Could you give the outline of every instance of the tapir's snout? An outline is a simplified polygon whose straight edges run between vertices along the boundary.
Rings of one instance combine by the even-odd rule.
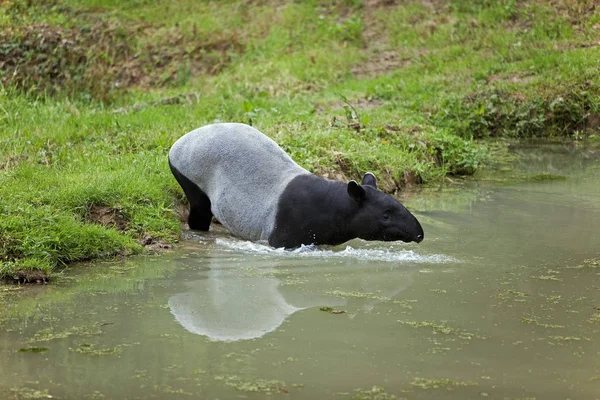
[[[413,235],[412,237],[412,241],[419,243],[423,241],[424,239],[424,232],[422,227],[418,220],[413,216],[411,215],[414,221],[414,226],[412,230]]]

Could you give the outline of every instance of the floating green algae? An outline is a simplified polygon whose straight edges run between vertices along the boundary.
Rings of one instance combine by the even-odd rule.
[[[398,305],[403,308],[408,309],[413,309],[412,304],[417,302],[417,300],[410,300],[406,299],[404,300],[393,300],[392,303]]]
[[[584,260],[581,264],[574,266],[570,266],[566,268],[575,269],[584,269],[588,268],[591,269],[595,269],[600,268],[600,259],[599,259],[593,258],[595,259],[588,259]]]
[[[589,338],[584,337],[568,336],[550,336],[547,338],[558,342],[578,342],[583,340],[590,341],[592,340]]]
[[[471,340],[474,338],[485,339],[485,337],[480,335],[463,330],[458,328],[454,328],[447,325],[447,321],[441,321],[440,323],[436,323],[432,321],[409,321],[397,320],[401,324],[415,328],[431,328],[434,334],[453,335],[457,336],[462,339],[467,340]]]
[[[42,353],[50,350],[49,348],[45,347],[37,347],[31,346],[29,347],[24,347],[19,349],[19,352]]]
[[[163,390],[164,393],[177,394],[181,395],[194,396],[194,394],[190,392],[187,392],[180,388],[178,389],[174,388],[170,386],[166,386]]]
[[[533,315],[529,315],[521,318],[521,322],[545,328],[565,328],[565,326],[564,325],[552,324],[541,322],[539,321],[539,317]]]
[[[518,291],[513,289],[506,289],[508,290],[499,291],[496,296],[497,299],[504,302],[508,301],[521,302],[525,302],[526,300],[527,294]]]
[[[226,376],[216,376],[214,379],[218,381],[223,381],[228,386],[232,387],[236,390],[244,392],[258,392],[270,394],[277,393],[288,393],[288,390],[284,381],[260,379],[247,380],[235,375],[228,375]]]
[[[560,180],[562,181],[567,180],[567,176],[545,173],[540,173],[542,174],[538,174],[530,176],[525,178],[525,180],[534,181],[555,181]]]
[[[488,182],[500,185],[523,183],[548,182],[557,181],[564,181],[568,179],[568,177],[564,175],[551,174],[547,173],[534,174],[530,174],[514,171],[499,171],[507,174],[501,174],[492,172],[487,174],[481,174],[476,178],[480,182]]]
[[[98,391],[93,391],[95,392],[85,395],[84,396],[85,399],[98,400],[105,399],[106,397],[104,394]]]
[[[537,398],[535,397],[505,397],[504,400],[537,400]]]
[[[68,348],[72,351],[83,354],[90,355],[94,356],[105,355],[121,354],[123,348],[141,344],[138,341],[137,343],[125,344],[120,344],[116,346],[112,347],[102,347],[92,344],[83,343],[77,347],[73,348]]]
[[[592,323],[600,323],[600,307],[597,307],[596,310],[597,310],[587,321],[587,322]]]
[[[41,390],[25,387],[14,387],[9,390],[18,398],[21,399],[50,399],[55,397],[50,395],[47,389]]]
[[[544,298],[548,304],[558,304],[563,300],[563,296],[561,295],[550,295],[540,294],[538,295]]]
[[[461,387],[478,386],[478,383],[469,381],[456,381],[449,379],[429,379],[417,377],[416,376],[411,383],[412,386],[417,387],[423,389],[436,389],[443,388],[449,390],[453,390]]]
[[[328,312],[332,314],[342,314],[347,312],[345,310],[341,310],[335,309],[331,307],[320,307],[319,310],[321,311]]]
[[[83,344],[76,348],[70,348],[70,350],[83,354],[92,355],[106,355],[119,354],[123,351],[119,346],[111,347],[113,348],[101,347],[97,347],[91,344]]]
[[[55,331],[51,328],[43,329],[35,333],[27,342],[28,343],[49,341],[57,339],[63,339],[72,336],[89,336],[101,334],[102,332],[99,327],[99,325],[93,325],[89,326],[77,326],[61,331]]]
[[[395,395],[388,393],[386,393],[383,387],[378,386],[374,386],[370,389],[355,389],[355,395],[351,398],[354,400],[402,400]]]
[[[339,290],[332,291],[328,291],[324,293],[332,295],[343,298],[371,299],[373,300],[386,301],[391,300],[387,297],[378,295],[373,293],[367,292],[363,292],[357,291],[347,292]]]
[[[561,282],[564,280],[561,278],[559,278],[555,275],[541,275],[532,277],[540,280],[551,281],[556,281]]]

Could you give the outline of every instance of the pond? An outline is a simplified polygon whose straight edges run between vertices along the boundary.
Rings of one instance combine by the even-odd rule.
[[[538,145],[520,148],[522,157],[474,180],[465,180],[404,195],[404,202],[421,219],[427,238],[420,244],[352,241],[341,246],[317,249],[310,247],[288,252],[236,239],[219,229],[204,235],[186,233],[187,238],[174,253],[66,269],[52,285],[27,287],[0,286],[0,398],[123,399],[237,398],[344,399],[463,399],[470,398],[531,399],[597,398],[600,385],[600,164],[593,154],[567,145]]]

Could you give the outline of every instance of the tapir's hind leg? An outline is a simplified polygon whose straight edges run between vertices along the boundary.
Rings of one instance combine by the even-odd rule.
[[[174,176],[182,188],[190,204],[190,212],[188,218],[188,224],[191,230],[195,230],[208,231],[212,219],[211,204],[210,200],[206,194],[195,184],[183,175],[169,162],[169,165]]]

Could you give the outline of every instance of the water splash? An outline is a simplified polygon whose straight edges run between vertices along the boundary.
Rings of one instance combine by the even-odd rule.
[[[400,262],[433,263],[439,263],[458,262],[458,260],[448,256],[437,254],[429,254],[425,255],[419,254],[412,250],[399,250],[391,248],[385,249],[368,249],[356,248],[349,246],[342,250],[337,250],[321,249],[314,245],[302,246],[293,250],[286,250],[282,248],[276,249],[264,244],[234,239],[216,238],[216,244],[221,247],[224,247],[230,250],[254,254],[274,255],[279,257],[300,258],[320,258],[350,259],[366,261]]]

